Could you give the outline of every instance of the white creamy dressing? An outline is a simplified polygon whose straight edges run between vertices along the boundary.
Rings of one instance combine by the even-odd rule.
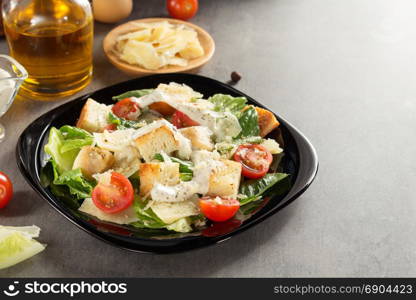
[[[173,131],[174,137],[179,143],[180,147],[178,151],[178,155],[182,158],[188,159],[192,152],[191,142],[186,138],[170,123],[164,119],[160,119],[138,129],[130,129],[111,131],[105,131],[102,133],[93,133],[94,139],[95,144],[101,148],[114,152],[122,150],[129,146],[135,146],[134,140],[153,131],[154,130],[163,126],[167,126]]]
[[[14,92],[15,86],[15,81],[12,79],[4,79],[6,78],[10,78],[11,76],[8,72],[2,69],[0,69],[0,116],[4,113],[5,113],[9,105]]]
[[[206,194],[209,189],[209,180],[213,170],[223,164],[219,161],[219,157],[218,153],[202,150],[192,152],[192,160],[194,164],[192,181],[182,182],[176,185],[172,186],[163,185],[157,182],[153,187],[150,193],[152,200],[158,202],[179,202],[187,200],[196,194]]]
[[[147,95],[134,99],[142,109],[156,102],[164,102],[187,115],[193,120],[199,123],[200,125],[208,127],[214,134],[218,142],[221,141],[228,137],[233,137],[237,135],[241,132],[241,127],[237,118],[231,112],[218,112],[214,111],[214,104],[204,99],[197,99],[193,101],[188,101],[191,99],[181,98],[177,96],[177,95],[157,90]]]

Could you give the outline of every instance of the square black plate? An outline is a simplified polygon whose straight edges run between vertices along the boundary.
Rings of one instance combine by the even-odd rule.
[[[300,196],[309,186],[315,177],[318,169],[318,159],[315,149],[303,134],[287,121],[276,115],[280,123],[279,129],[272,133],[283,145],[285,154],[280,165],[283,172],[291,174],[290,181],[290,189],[283,194],[268,197],[251,217],[242,222],[234,220],[221,225],[188,234],[173,233],[132,228],[128,226],[120,226],[91,218],[70,208],[52,194],[49,190],[41,185],[40,178],[40,171],[45,162],[45,154],[43,150],[51,126],[59,127],[66,124],[70,125],[75,123],[86,100],[90,97],[100,102],[108,104],[114,103],[111,97],[133,89],[155,88],[159,83],[177,82],[186,84],[207,97],[216,93],[220,93],[246,97],[250,103],[261,107],[265,107],[247,95],[221,82],[201,76],[190,74],[163,74],[138,78],[111,86],[83,96],[62,105],[46,113],[31,123],[24,131],[18,140],[16,152],[19,169],[29,184],[55,209],[73,223],[90,234],[102,240],[119,247],[138,252],[169,253],[184,251],[211,245],[225,240],[257,224],[277,212]]]

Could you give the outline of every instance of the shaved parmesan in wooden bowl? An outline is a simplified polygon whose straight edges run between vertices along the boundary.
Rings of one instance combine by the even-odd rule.
[[[119,26],[112,30],[106,37],[103,43],[104,51],[111,63],[124,72],[134,75],[143,75],[159,73],[184,72],[194,70],[205,64],[212,56],[215,50],[215,45],[211,36],[201,28],[193,24],[179,20],[163,18],[151,18],[132,21]]]

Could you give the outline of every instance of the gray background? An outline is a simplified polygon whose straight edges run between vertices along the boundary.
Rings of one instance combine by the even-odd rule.
[[[18,100],[1,120],[7,127],[9,136],[6,142],[0,145],[0,169],[11,175],[17,193],[10,205],[0,212],[1,224],[20,225],[36,224],[42,228],[41,241],[48,244],[46,251],[27,261],[9,269],[0,271],[0,276],[87,276],[188,277],[333,276],[416,276],[416,205],[414,191],[416,176],[416,144],[414,137],[416,126],[416,2],[412,0],[389,1],[377,0],[238,0],[201,0],[199,14],[192,21],[206,29],[215,38],[217,49],[212,61],[202,69],[201,74],[224,81],[228,80],[231,71],[236,70],[244,75],[237,88],[272,108],[304,132],[316,147],[320,160],[320,170],[314,183],[302,197],[276,215],[256,227],[217,246],[181,254],[162,256],[130,253],[108,245],[88,235],[64,219],[33,192],[17,170],[14,151],[18,135],[35,118],[63,102],[47,103]],[[128,79],[107,62],[101,49],[102,38],[112,25],[96,24],[95,73],[93,83],[80,94]],[[136,1],[135,11],[130,19],[165,15],[164,1]],[[7,53],[5,42],[0,41],[0,52]]]

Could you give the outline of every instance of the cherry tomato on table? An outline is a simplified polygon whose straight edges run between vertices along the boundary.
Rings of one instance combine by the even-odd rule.
[[[198,10],[198,0],[167,0],[167,8],[170,15],[170,16],[174,18],[183,20],[187,20],[191,18],[195,15]]]
[[[116,116],[129,120],[136,120],[140,111],[140,109],[138,103],[131,98],[126,98],[118,102],[112,107],[112,111]]]
[[[272,163],[273,157],[269,150],[267,150],[264,146],[257,144],[243,144],[238,147],[233,157],[235,161],[242,163],[242,175],[248,178],[254,179],[263,177],[268,171],[271,163]]]
[[[193,126],[197,126],[200,125],[199,123],[191,119],[190,117],[183,113],[179,111],[176,111],[172,116],[172,124],[179,129],[182,128]]]
[[[237,199],[221,197],[218,196],[216,197],[205,196],[205,197],[200,198],[199,203],[200,209],[204,216],[213,221],[218,222],[222,222],[232,218],[236,213],[240,207],[240,203]]]
[[[8,204],[11,199],[13,195],[13,187],[11,181],[8,176],[4,173],[0,171],[0,208],[4,207]]]
[[[133,203],[134,195],[134,191],[133,187],[131,183],[125,176],[121,174],[116,172],[112,172],[111,177],[110,183],[105,183],[99,182],[92,192],[92,198],[94,205],[101,210],[106,213],[116,213],[121,211],[129,207]]]

